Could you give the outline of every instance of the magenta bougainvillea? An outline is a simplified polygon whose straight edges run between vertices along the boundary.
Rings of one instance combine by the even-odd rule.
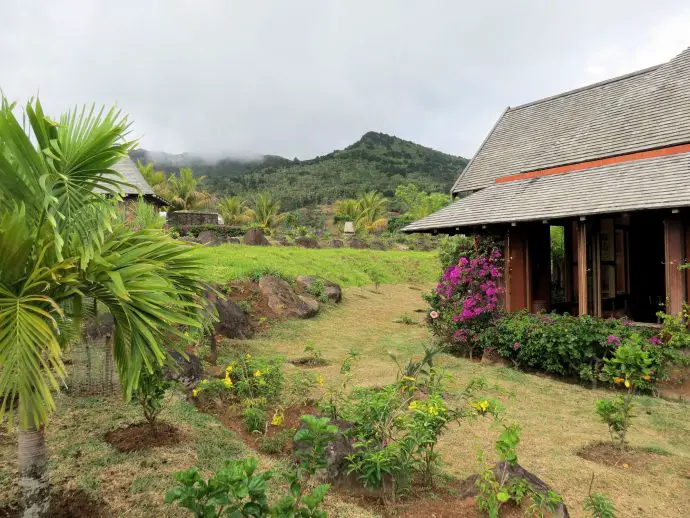
[[[431,304],[430,323],[436,334],[453,341],[471,354],[480,332],[498,316],[500,311],[499,297],[503,290],[501,285],[502,271],[502,257],[497,248],[472,258],[460,257],[458,264],[447,268],[429,300]]]

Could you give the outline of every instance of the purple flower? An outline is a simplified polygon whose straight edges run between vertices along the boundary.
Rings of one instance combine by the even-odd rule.
[[[663,343],[661,339],[659,337],[655,336],[654,336],[650,338],[649,339],[649,343],[656,346],[660,345]]]
[[[518,350],[521,346],[518,341],[513,344],[513,349],[516,350]]]

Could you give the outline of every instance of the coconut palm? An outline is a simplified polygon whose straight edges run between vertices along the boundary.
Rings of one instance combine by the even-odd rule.
[[[206,207],[210,201],[210,195],[206,192],[199,189],[197,184],[205,177],[195,178],[192,169],[188,168],[180,168],[179,175],[171,174],[168,179],[168,186],[170,194],[170,201],[175,209],[182,210],[191,210]]]
[[[280,213],[280,202],[276,199],[268,192],[261,192],[254,199],[254,207],[252,211],[252,221],[262,228],[268,230],[272,229],[281,223],[286,215]]]
[[[166,351],[162,345],[170,335],[185,339],[178,325],[198,327],[196,295],[203,288],[197,278],[198,264],[187,248],[156,230],[133,231],[123,226],[112,226],[116,219],[114,199],[118,198],[123,178],[110,168],[132,148],[133,143],[123,140],[129,124],[119,112],[86,110],[68,112],[57,124],[45,116],[39,100],[31,101],[24,107],[28,125],[24,129],[14,114],[14,107],[3,98],[0,108],[0,288],[0,423],[6,417],[11,425],[17,420],[19,449],[19,482],[24,502],[24,517],[47,517],[50,508],[45,431],[49,415],[55,408],[54,392],[58,390],[66,375],[61,352],[79,325],[85,300],[100,302],[112,313],[115,324],[113,352],[125,397],[129,399],[143,369],[151,370],[166,359]]]
[[[373,191],[362,194],[358,200],[359,216],[359,220],[364,227],[374,225],[380,222],[385,216],[387,209],[388,202],[384,196],[375,191]]]
[[[238,196],[229,196],[221,199],[218,203],[217,208],[226,225],[240,225],[246,223],[252,219],[252,212],[247,205],[246,201]]]

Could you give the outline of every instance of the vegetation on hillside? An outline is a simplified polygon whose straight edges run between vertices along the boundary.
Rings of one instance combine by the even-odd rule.
[[[341,198],[354,197],[364,192],[377,191],[386,196],[392,196],[399,185],[412,183],[422,191],[431,192],[448,192],[459,173],[468,162],[465,158],[450,155],[382,133],[368,132],[358,141],[344,149],[308,160],[289,160],[272,156],[260,162],[222,160],[214,164],[194,163],[195,172],[207,177],[204,184],[209,191],[218,195],[242,195],[249,198],[259,192],[268,191],[280,200],[285,211],[316,204],[330,203]],[[161,162],[155,166],[170,171],[176,171],[180,168]],[[140,151],[136,156],[145,157]]]

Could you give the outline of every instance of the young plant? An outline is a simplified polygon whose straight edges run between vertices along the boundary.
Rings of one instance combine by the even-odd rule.
[[[596,412],[608,426],[612,440],[617,441],[622,449],[626,446],[627,434],[633,414],[633,399],[636,394],[637,389],[647,383],[651,377],[651,365],[653,361],[649,353],[646,343],[640,335],[632,334],[629,338],[622,342],[615,351],[613,357],[606,359],[602,372],[602,379],[624,387],[626,391],[624,395],[609,399],[599,400],[596,404]]]
[[[311,285],[306,288],[307,292],[321,302],[324,303],[328,302],[328,297],[325,292],[326,287],[322,279],[314,279]]]
[[[196,468],[180,472],[175,475],[178,486],[168,492],[165,498],[166,505],[175,502],[181,507],[187,509],[198,518],[214,518],[224,516],[249,517],[268,516],[270,511],[266,494],[267,483],[274,475],[270,472],[257,472],[258,461],[254,457],[238,461],[229,461],[206,482]]]
[[[156,364],[150,372],[144,365],[139,378],[139,384],[133,395],[134,399],[141,405],[146,420],[152,427],[155,423],[156,419],[162,410],[165,399],[166,392],[171,386],[171,382],[165,379],[162,368]]]
[[[591,479],[587,498],[585,499],[584,506],[584,510],[589,513],[590,518],[615,518],[616,507],[614,503],[606,496],[600,493],[592,491],[594,479],[594,473]]]

